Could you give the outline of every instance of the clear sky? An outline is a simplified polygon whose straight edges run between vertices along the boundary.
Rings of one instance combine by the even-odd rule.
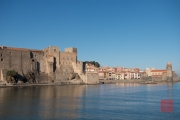
[[[78,60],[83,61],[98,61],[103,66],[120,66],[132,68],[137,67],[143,70],[148,67],[154,67],[158,69],[165,69],[167,61],[171,61],[173,68],[180,76],[180,0],[0,0],[0,45],[16,47],[40,49],[50,46],[59,46],[62,52],[67,47],[74,47],[78,48]]]

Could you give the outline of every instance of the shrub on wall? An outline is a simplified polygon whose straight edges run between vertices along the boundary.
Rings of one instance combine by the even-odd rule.
[[[17,77],[18,76],[18,72],[17,72],[14,70],[9,70],[8,72],[7,70],[6,76]]]
[[[6,74],[6,77],[7,83],[17,83],[18,81],[18,72],[17,72],[14,70],[8,70]]]

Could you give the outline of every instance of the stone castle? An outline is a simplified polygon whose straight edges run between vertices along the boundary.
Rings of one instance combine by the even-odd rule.
[[[0,46],[0,80],[2,81],[6,81],[6,72],[9,70],[13,70],[17,71],[19,75],[18,79],[20,80],[24,78],[22,77],[31,70],[36,76],[37,83],[61,82],[63,81],[70,80],[70,76],[74,73],[78,74],[83,83],[98,83],[99,81],[97,72],[86,72],[85,69],[85,63],[77,60],[77,48],[67,48],[62,52],[59,47],[55,46],[51,46],[42,50],[38,50],[21,48],[17,48],[2,46]]]

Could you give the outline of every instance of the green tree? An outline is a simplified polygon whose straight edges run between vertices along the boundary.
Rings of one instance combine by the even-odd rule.
[[[92,61],[85,61],[85,63],[92,64],[97,67],[100,67],[100,64],[98,62]]]

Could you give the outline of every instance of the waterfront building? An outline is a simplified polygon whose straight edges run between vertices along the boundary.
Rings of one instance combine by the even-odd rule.
[[[156,68],[146,68],[146,70],[145,70],[148,76],[152,76],[151,71],[152,70],[156,70]]]
[[[98,71],[98,68],[93,65],[95,64],[87,63],[86,62],[85,71],[92,71],[90,72],[94,71]]]
[[[112,72],[111,77],[112,80],[116,80],[116,73],[114,72]]]
[[[165,70],[151,70],[151,76],[154,77],[162,77],[162,75],[165,75],[167,71]]]
[[[120,78],[121,74],[119,73],[117,73],[116,76],[116,80],[120,80]]]
[[[145,70],[141,70],[138,68],[132,68],[116,67],[115,68],[109,67],[101,67],[103,68],[99,69],[99,77],[103,76],[102,75],[102,73],[100,71],[103,71],[104,73],[104,78],[107,79],[126,80],[135,79],[152,80],[156,81],[167,80],[177,80],[179,79],[177,75],[173,70],[172,72],[172,65],[169,61],[166,66],[166,69],[162,70],[158,70],[155,68],[146,68]]]

